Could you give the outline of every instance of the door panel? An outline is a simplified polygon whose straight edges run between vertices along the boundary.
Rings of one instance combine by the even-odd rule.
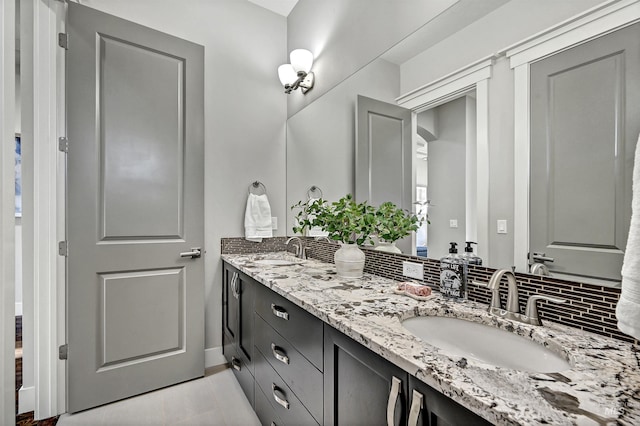
[[[356,202],[368,201],[371,205],[378,206],[384,202],[389,201],[406,210],[413,211],[413,176],[412,167],[413,157],[411,125],[412,111],[395,105],[358,95],[357,99],[356,142],[356,175],[355,196]],[[410,254],[416,252],[411,243],[413,237],[409,236],[399,241],[396,245],[405,253]]]
[[[67,333],[69,348],[67,371],[68,412],[75,412],[201,376],[204,372],[204,264],[201,258],[180,257],[181,253],[203,246],[203,47],[94,10],[71,2],[68,17],[70,48],[67,53],[67,109],[69,149],[67,179],[68,190],[67,211],[68,232]]]
[[[99,106],[100,159],[102,184],[101,192],[102,208],[103,239],[147,237],[182,238],[183,230],[182,205],[184,182],[184,90],[184,58],[177,58],[165,52],[158,52],[146,47],[112,39],[99,33],[99,46],[96,55],[100,60],[97,78]],[[133,185],[138,191],[128,191]],[[153,221],[147,220],[150,215],[154,217]]]
[[[552,272],[614,280],[619,280],[631,213],[631,178],[633,158],[637,136],[640,131],[640,65],[640,23],[542,60],[531,65],[531,186],[530,251],[544,253],[556,261],[547,265]]]
[[[101,320],[103,357],[101,368],[154,356],[177,350],[184,350],[183,330],[185,326],[184,321],[184,269],[148,271],[139,271],[131,273],[121,273],[99,274],[101,281],[100,306],[103,307]]]

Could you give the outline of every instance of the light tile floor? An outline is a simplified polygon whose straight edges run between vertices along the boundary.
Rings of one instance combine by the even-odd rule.
[[[259,421],[230,369],[225,369],[214,374],[198,379],[75,414],[64,414],[58,421],[58,426],[97,425],[129,426],[138,425],[199,425],[260,426]]]

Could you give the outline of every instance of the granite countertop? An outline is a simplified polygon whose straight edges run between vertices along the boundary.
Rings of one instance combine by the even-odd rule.
[[[222,258],[235,267],[406,371],[492,423],[502,425],[554,424],[601,425],[609,424],[640,425],[640,349],[635,345],[547,321],[543,326],[532,326],[490,316],[485,305],[469,301],[462,303],[450,302],[437,295],[426,302],[393,293],[395,281],[369,274],[357,280],[337,277],[334,265],[311,259],[292,265],[278,266],[253,263],[256,259],[273,258],[299,260],[284,252],[277,253],[240,255],[224,254]],[[457,317],[498,327],[535,341],[553,350],[569,361],[572,369],[555,373],[532,373],[497,367],[474,360],[448,355],[411,334],[401,326],[401,319],[426,315]]]

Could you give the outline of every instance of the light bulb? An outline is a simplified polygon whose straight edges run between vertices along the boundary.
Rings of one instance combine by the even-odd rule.
[[[293,68],[296,72],[303,71],[305,74],[310,72],[313,62],[313,54],[309,51],[305,49],[295,49],[290,54],[290,61]]]
[[[283,86],[293,84],[297,79],[297,74],[292,65],[290,64],[284,64],[278,67],[278,75],[281,82]]]

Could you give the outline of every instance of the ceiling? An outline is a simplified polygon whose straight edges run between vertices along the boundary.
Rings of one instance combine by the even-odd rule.
[[[291,11],[298,1],[299,0],[247,0],[264,8],[272,11],[285,17],[287,17]]]

